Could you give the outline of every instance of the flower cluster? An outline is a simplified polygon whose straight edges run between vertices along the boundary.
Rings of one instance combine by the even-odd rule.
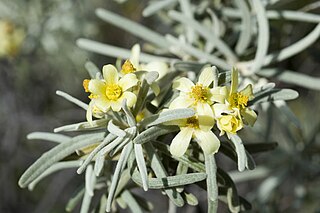
[[[196,116],[186,119],[182,119],[170,122],[171,125],[177,125],[180,127],[180,131],[172,141],[170,148],[171,155],[182,156],[186,151],[192,138],[196,140],[206,154],[216,153],[220,147],[220,142],[216,135],[211,131],[215,123],[220,131],[220,136],[226,133],[228,137],[232,134],[236,134],[243,126],[245,124],[254,125],[257,116],[253,110],[247,107],[248,101],[253,98],[252,87],[250,84],[242,90],[237,93],[238,83],[238,71],[235,69],[232,70],[232,79],[230,87],[224,86],[217,86],[217,82],[213,82],[217,79],[216,67],[208,67],[203,69],[196,84],[187,78],[183,77],[176,80],[173,84],[173,88],[179,90],[180,92],[179,96],[172,101],[168,109],[185,108],[193,108],[196,112]]]

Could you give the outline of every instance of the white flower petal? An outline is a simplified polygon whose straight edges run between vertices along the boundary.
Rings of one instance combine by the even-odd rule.
[[[175,156],[180,157],[185,153],[188,147],[192,137],[194,130],[190,128],[181,128],[181,130],[174,138],[171,143],[170,148],[170,153]]]
[[[244,89],[240,91],[240,93],[250,98],[248,99],[251,100],[254,98],[253,93],[252,85],[250,84],[248,85],[244,88]]]
[[[238,86],[238,70],[235,68],[232,69],[231,78],[231,83],[230,94],[235,93],[237,92]]]
[[[105,97],[100,97],[96,99],[93,99],[91,102],[94,104],[92,105],[98,107],[101,111],[106,112],[109,110],[110,106],[110,101]]]
[[[93,80],[90,80],[88,86],[88,90],[95,95],[100,95],[104,96],[105,94],[105,83],[103,81],[95,79],[91,79]]]
[[[223,86],[224,87],[217,87],[210,89],[210,100],[213,102],[224,103],[226,98],[227,98],[228,92],[227,87]]]
[[[138,81],[138,80],[135,74],[130,73],[125,75],[119,80],[118,84],[122,89],[122,91],[125,91],[130,88],[137,85]]]
[[[213,154],[218,152],[220,146],[220,142],[216,135],[211,131],[195,131],[194,134],[196,139],[198,143],[201,147],[205,154]]]
[[[193,99],[186,95],[181,95],[179,96],[172,101],[169,106],[169,110],[170,109],[187,108],[192,105],[194,101],[193,100]]]
[[[140,69],[139,63],[140,59],[140,46],[139,44],[136,44],[132,47],[131,51],[131,55],[130,60],[132,64],[137,70],[138,72]]]
[[[122,104],[119,100],[115,101],[111,101],[110,104],[113,111],[118,112],[121,110]]]
[[[194,83],[190,80],[187,78],[183,77],[178,79],[173,82],[173,89],[176,89],[186,93],[190,92],[192,87],[194,86]]]
[[[159,73],[159,75],[158,79],[160,79],[165,75],[167,74],[169,70],[168,66],[165,62],[157,61],[153,61],[149,63],[148,63],[143,66],[142,67],[143,70],[151,72],[149,71],[155,71]]]
[[[198,115],[205,115],[213,117],[214,115],[213,111],[209,104],[207,103],[197,102],[196,108]]]
[[[198,115],[198,118],[200,130],[207,131],[211,130],[213,127],[215,123],[215,121],[214,117],[206,115]]]
[[[241,114],[243,117],[245,122],[246,122],[251,126],[253,126],[257,119],[257,115],[254,110],[253,110],[249,108],[245,108],[242,112],[241,110]]]
[[[214,72],[213,67],[207,67],[203,69],[199,77],[198,82],[199,83],[203,85],[204,86],[208,86],[213,82],[214,78]]]
[[[106,65],[104,65],[103,68],[103,75],[106,82],[106,84],[118,84],[118,72],[115,66],[114,66],[110,64]]]
[[[217,103],[213,105],[213,110],[215,117],[219,118],[220,117],[221,117],[223,113],[227,113],[228,114],[232,112],[229,108],[228,105],[224,104],[221,104]]]
[[[132,107],[136,102],[137,101],[137,97],[134,93],[126,91],[127,92],[124,92],[118,101],[118,103],[119,101],[121,105],[122,103],[122,102],[125,98],[127,101],[127,105],[128,107]]]

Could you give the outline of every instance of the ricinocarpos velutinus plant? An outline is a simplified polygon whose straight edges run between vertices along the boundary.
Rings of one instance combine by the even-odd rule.
[[[222,166],[216,163],[216,154],[220,153],[235,161],[240,172],[255,169],[255,163],[251,154],[275,148],[275,143],[244,143],[239,132],[253,131],[262,103],[270,104],[276,102],[289,111],[285,101],[297,98],[299,93],[291,89],[275,88],[275,84],[268,79],[268,72],[276,72],[275,68],[271,70],[262,68],[292,56],[310,45],[319,34],[319,24],[307,39],[284,49],[277,53],[267,54],[270,36],[268,19],[277,17],[277,13],[268,11],[261,1],[236,1],[234,10],[231,4],[224,5],[207,1],[197,6],[189,1],[165,1],[153,2],[143,11],[143,15],[148,16],[160,11],[164,20],[171,19],[173,33],[180,36],[169,35],[164,36],[141,25],[104,9],[97,9],[96,13],[102,19],[146,40],[151,54],[141,52],[140,45],[136,44],[129,50],[85,39],[79,39],[77,44],[84,49],[118,58],[117,63],[104,65],[101,71],[94,63],[88,61],[85,65],[91,78],[83,80],[83,87],[91,102],[85,103],[62,91],[56,91],[58,95],[86,110],[86,117],[83,122],[55,128],[54,133],[35,132],[28,135],[28,139],[42,139],[59,143],[40,157],[20,178],[19,186],[33,189],[40,180],[52,173],[67,168],[77,168],[77,174],[85,173],[84,184],[66,206],[66,211],[71,211],[82,199],[81,212],[114,212],[119,208],[130,208],[132,212],[152,211],[152,204],[134,192],[134,188],[161,190],[175,206],[180,207],[186,204],[198,205],[197,195],[189,191],[188,185],[197,185],[207,192],[208,212],[217,212],[219,200],[226,203],[232,213],[251,209],[250,203],[238,195],[236,185]],[[308,21],[309,14],[298,13],[301,20]],[[217,6],[220,10],[219,15],[214,12]],[[232,18],[243,20],[231,23]],[[257,51],[251,56],[252,48]],[[93,198],[99,201],[91,204]],[[295,16],[287,16],[292,20]]]

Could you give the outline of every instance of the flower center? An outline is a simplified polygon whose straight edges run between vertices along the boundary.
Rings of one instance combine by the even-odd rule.
[[[119,99],[119,98],[122,94],[122,89],[119,85],[115,84],[109,84],[111,85],[106,85],[106,89],[105,93],[107,97],[109,100],[113,100],[114,101]]]
[[[238,92],[239,93],[232,93],[230,97],[229,98],[229,102],[232,108],[244,109],[247,105],[249,98],[248,96],[244,95],[243,94]]]
[[[199,127],[199,123],[198,119],[194,116],[187,119],[187,121],[186,126],[189,127],[196,129],[200,128]]]
[[[193,86],[190,93],[190,96],[195,99],[196,102],[206,102],[207,100],[208,89],[207,87],[203,87],[202,84],[198,84],[194,86]]]
[[[125,74],[131,73],[136,71],[136,69],[130,61],[131,60],[126,60],[122,66],[122,68],[121,72]]]

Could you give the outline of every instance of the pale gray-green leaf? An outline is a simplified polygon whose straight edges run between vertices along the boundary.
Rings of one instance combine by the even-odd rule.
[[[72,96],[64,92],[58,90],[57,89],[56,94],[64,98],[72,103],[76,104],[77,105],[85,110],[89,109],[88,108],[88,104],[87,104]]]
[[[141,123],[142,126],[146,126],[148,127],[164,123],[170,121],[187,118],[194,116],[195,112],[193,109],[189,108],[181,108],[183,109],[179,109],[167,110],[155,115],[152,115],[143,120]]]
[[[27,139],[32,140],[36,139],[39,140],[46,140],[54,142],[61,143],[67,142],[71,140],[71,137],[65,135],[52,133],[44,132],[34,132],[27,135]]]
[[[133,141],[133,143],[142,144],[150,141],[162,135],[177,131],[179,130],[179,128],[174,126],[162,126],[158,125],[160,126],[153,126],[147,129],[140,134],[136,136],[136,137]]]
[[[134,35],[152,43],[156,45],[165,49],[168,48],[169,45],[162,35],[145,27],[145,26],[141,25],[136,22],[130,20],[119,15],[104,9],[100,8],[99,7],[96,11],[96,15],[103,20],[124,30]]]
[[[234,134],[229,134],[231,141],[233,144],[235,148],[236,154],[237,152],[238,164],[238,170],[241,172],[245,170],[247,163],[247,157],[246,153],[245,148],[241,139],[238,135]]]
[[[102,149],[112,141],[117,138],[116,137],[116,136],[112,134],[108,134],[100,144],[92,151],[90,153],[83,163],[82,164],[77,171],[78,174],[81,174],[85,169],[88,164],[89,166],[89,164],[98,152]]]
[[[261,1],[251,0],[252,5],[257,17],[258,29],[257,48],[255,58],[253,64],[251,68],[253,73],[254,72],[259,71],[263,64],[263,62],[267,54],[268,50],[270,37],[269,34],[269,26],[267,16],[266,18],[266,13],[265,8],[262,2]]]
[[[25,187],[41,174],[47,169],[55,163],[59,161],[78,150],[92,144],[102,141],[105,133],[92,133],[90,134],[84,134],[73,138],[68,142],[59,144],[47,152],[42,155],[37,161],[26,170],[19,180],[19,186],[23,188]]]
[[[110,212],[111,208],[111,206],[119,181],[122,172],[126,164],[131,151],[132,151],[133,145],[134,144],[130,143],[126,145],[122,151],[119,159],[116,166],[115,170],[113,174],[112,181],[109,190],[108,194],[106,211],[109,212]]]
[[[134,149],[136,160],[138,167],[140,175],[142,182],[143,189],[146,191],[148,190],[148,184],[147,169],[143,152],[142,145],[140,144],[134,144]]]

